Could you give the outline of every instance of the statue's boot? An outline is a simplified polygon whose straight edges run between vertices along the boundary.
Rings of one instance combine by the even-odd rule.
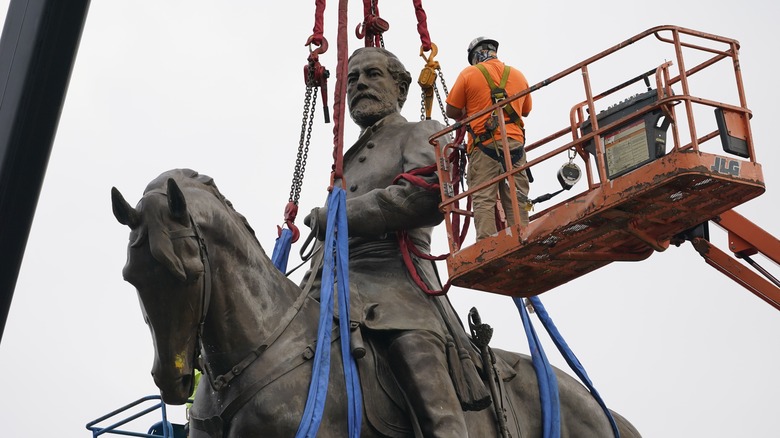
[[[416,414],[424,437],[429,438],[452,438],[467,437],[468,433],[462,409],[448,372],[448,364],[445,352],[444,341],[427,331],[408,331],[394,339],[389,346],[388,357],[393,372]]]

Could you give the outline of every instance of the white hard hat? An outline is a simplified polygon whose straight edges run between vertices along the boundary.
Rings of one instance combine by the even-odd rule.
[[[484,47],[494,51],[497,51],[499,43],[495,40],[480,36],[471,41],[469,45],[467,50],[468,54],[468,59],[469,64],[472,64],[471,60],[475,51],[480,48]]]

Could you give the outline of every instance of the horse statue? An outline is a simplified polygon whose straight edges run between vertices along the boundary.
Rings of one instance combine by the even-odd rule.
[[[186,168],[166,172],[150,182],[136,208],[131,207],[116,188],[112,189],[112,208],[117,220],[131,229],[123,277],[137,289],[142,312],[151,332],[155,349],[152,376],[165,404],[184,404],[192,394],[195,365],[204,372],[189,414],[190,437],[295,437],[306,404],[311,376],[320,304],[282,274],[270,261],[246,220],[219,191],[211,178]],[[496,349],[492,350],[509,368],[499,381],[503,396],[493,404],[503,408],[506,433],[499,431],[496,408],[465,412],[470,436],[542,437],[543,429],[536,376],[529,356]],[[357,360],[364,396],[361,437],[416,437],[413,417],[380,354],[374,361],[369,355]],[[570,376],[556,369],[559,384],[561,437],[605,437],[615,436],[605,413],[584,386]],[[332,362],[328,392],[317,437],[348,437],[347,402],[337,332],[330,347]],[[613,413],[621,438],[640,437],[636,429],[618,413]]]

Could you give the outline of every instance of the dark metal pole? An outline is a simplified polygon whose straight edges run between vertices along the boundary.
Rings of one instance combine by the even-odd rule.
[[[90,0],[11,0],[0,40],[0,340],[3,333],[52,146],[71,73],[89,6]]]

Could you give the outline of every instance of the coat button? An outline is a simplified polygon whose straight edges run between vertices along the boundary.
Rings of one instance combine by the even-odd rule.
[[[358,159],[359,162],[364,162],[366,159],[366,157],[364,156],[360,156]]]
[[[354,185],[351,185],[349,189],[351,192],[355,192],[357,190],[358,186],[353,184]]]
[[[368,149],[372,149],[375,145],[375,143],[370,141],[370,142],[367,143],[366,146]]]

